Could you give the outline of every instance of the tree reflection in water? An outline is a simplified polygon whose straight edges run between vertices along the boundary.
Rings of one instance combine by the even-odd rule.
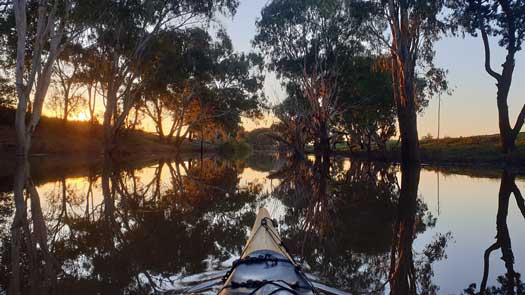
[[[15,215],[10,237],[2,236],[2,272],[0,286],[10,294],[25,293],[43,294],[48,293],[77,294],[99,292],[103,294],[119,294],[128,292],[140,294],[146,294],[162,288],[161,284],[175,274],[187,274],[205,271],[212,264],[226,259],[240,251],[245,240],[246,231],[255,218],[255,199],[260,194],[261,186],[238,187],[240,167],[234,164],[211,160],[197,161],[176,161],[160,160],[153,164],[152,175],[148,177],[135,169],[126,169],[106,160],[99,174],[92,173],[84,179],[87,183],[85,191],[77,191],[63,178],[58,181],[60,189],[52,192],[47,204],[48,208],[45,223],[38,194],[27,173],[28,166],[21,166],[20,177],[15,184]],[[29,218],[26,200],[32,205]],[[25,191],[20,181],[27,185]]]
[[[8,285],[9,294],[37,294],[50,293],[56,289],[57,279],[56,273],[58,265],[48,246],[48,233],[41,206],[40,197],[31,177],[30,167],[28,161],[23,159],[16,159],[16,171],[14,176],[13,195],[15,210],[9,240],[3,239],[2,247],[10,247],[2,250],[2,255],[10,255],[1,261],[9,261],[8,267],[10,275],[8,284],[2,283],[4,286]],[[28,202],[30,206],[28,211]]]
[[[401,164],[401,172],[402,180],[399,199],[397,219],[395,224],[391,248],[389,276],[390,288],[390,294],[437,294],[439,289],[431,280],[434,274],[432,264],[447,257],[444,252],[451,237],[451,233],[439,234],[435,236],[431,243],[430,242],[416,258],[414,255],[413,243],[418,233],[424,232],[427,226],[433,226],[436,222],[431,215],[424,219],[422,215],[418,213],[418,210],[426,210],[426,206],[424,206],[418,198],[418,192],[421,169],[419,165]]]
[[[240,179],[245,163],[212,159],[159,159],[137,167],[124,165],[107,160],[88,170],[83,178],[70,178],[60,174],[51,189],[40,186],[42,201],[30,176],[28,163],[21,166],[15,187],[15,197],[0,197],[0,222],[14,221],[11,228],[0,225],[1,255],[0,289],[14,293],[103,294],[149,294],[172,286],[180,276],[223,267],[221,263],[240,253],[246,239],[246,235],[254,220],[256,208],[270,200],[283,204],[282,233],[291,251],[301,258],[307,268],[324,282],[355,294],[381,294],[389,291],[393,294],[435,294],[436,288],[432,283],[432,263],[443,257],[448,235],[439,236],[419,254],[414,255],[413,240],[436,222],[417,195],[419,168],[401,169],[402,181],[400,190],[397,178],[399,167],[382,163],[336,160],[326,157],[318,157],[309,161],[290,160],[279,170],[271,174],[277,184],[271,196],[262,192],[262,184],[250,183],[241,185]]]
[[[435,225],[435,220],[418,197],[418,189],[420,168],[416,166],[401,167],[402,181],[400,190],[396,175],[398,171],[396,167],[380,163],[354,161],[348,162],[335,160],[331,163],[329,158],[317,157],[312,161],[291,161],[283,168],[270,176],[282,181],[273,193],[286,204],[285,236],[294,253],[298,253],[306,265],[311,267],[310,271],[323,278],[325,282],[354,294],[382,294],[389,288],[391,294],[435,294],[438,289],[431,281],[433,275],[432,263],[445,257],[444,251],[451,236],[450,234],[438,235],[418,256],[414,257],[413,242],[416,235]]]
[[[515,271],[514,266],[514,256],[511,243],[511,239],[507,223],[508,214],[511,195],[514,195],[517,205],[525,219],[525,201],[516,183],[516,174],[509,170],[504,170],[502,173],[498,199],[498,206],[496,220],[496,241],[486,249],[483,258],[484,264],[483,275],[479,290],[479,292],[476,292],[476,284],[471,284],[465,291],[466,294],[485,294],[490,295],[494,294],[517,295],[525,294],[525,285],[521,280],[521,274]],[[499,249],[501,252],[501,258],[505,264],[506,274],[497,278],[500,286],[487,287],[487,283],[489,275],[490,267],[489,261],[492,253]]]

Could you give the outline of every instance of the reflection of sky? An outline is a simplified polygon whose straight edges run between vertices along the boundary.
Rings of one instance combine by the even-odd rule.
[[[496,230],[496,215],[498,207],[499,179],[475,178],[457,175],[445,176],[440,173],[439,217],[438,215],[437,176],[436,172],[423,170],[421,175],[420,194],[437,220],[436,228],[426,232],[415,241],[416,248],[420,248],[424,244],[428,243],[435,233],[445,233],[450,231],[453,236],[453,240],[446,249],[447,261],[435,263],[435,277],[434,282],[441,287],[440,294],[459,294],[471,283],[476,283],[479,288],[483,272],[483,256],[486,249],[495,242]],[[509,207],[508,223],[512,246],[516,260],[514,269],[522,274],[525,269],[525,258],[523,250],[525,246],[525,237],[522,233],[525,226],[525,221],[518,208],[512,195]],[[497,277],[506,274],[504,263],[501,259],[501,250],[492,251],[488,286],[497,285],[496,281]],[[524,181],[520,180],[515,182],[523,191],[525,187]]]
[[[461,136],[479,134],[492,134],[498,132],[497,125],[496,92],[495,81],[484,72],[483,65],[483,53],[481,39],[469,38],[464,39],[446,38],[438,42],[436,48],[437,53],[436,64],[449,70],[449,81],[455,90],[452,96],[443,97],[441,112],[441,136]],[[255,34],[255,21],[260,15],[261,9],[269,0],[242,0],[237,14],[233,20],[223,20],[237,50],[246,51],[251,50],[250,42]],[[509,103],[512,123],[514,121],[524,101],[525,93],[525,57],[523,53],[518,52],[513,86]],[[434,99],[421,117],[419,123],[420,136],[430,133],[435,136],[437,132],[437,99]],[[266,81],[265,90],[271,102],[277,102],[283,99],[284,95],[276,79],[272,76]],[[494,54],[492,65],[494,69],[499,71],[504,58],[502,51],[494,41],[492,50]]]

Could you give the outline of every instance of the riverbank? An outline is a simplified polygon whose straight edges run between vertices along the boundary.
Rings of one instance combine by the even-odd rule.
[[[517,148],[511,155],[505,156],[501,151],[500,139],[498,134],[492,135],[452,138],[422,140],[420,144],[422,152],[422,160],[429,162],[435,162],[474,163],[478,162],[487,163],[500,163],[505,162],[509,164],[514,164],[521,165],[525,164],[525,133],[520,133],[516,142]]]
[[[492,167],[515,166],[521,166],[525,165],[525,132],[518,135],[516,151],[512,155],[506,156],[502,154],[499,139],[499,135],[484,135],[478,136],[436,139],[424,139],[420,141],[421,155],[422,163],[435,165],[472,166],[485,166]],[[385,152],[374,151],[369,153],[364,151],[355,151],[351,152],[343,147],[337,149],[336,153],[341,155],[372,159],[373,160],[400,161],[400,150],[398,142],[390,142]]]
[[[34,135],[32,141],[30,153],[33,156],[72,156],[97,157],[103,153],[103,127],[99,124],[92,125],[88,122],[84,121],[71,121],[65,122],[59,119],[47,117],[42,117]],[[179,148],[171,144],[160,142],[156,134],[150,133],[140,130],[123,130],[119,136],[118,143],[115,153],[120,157],[132,156],[150,154],[182,153],[183,152],[200,152],[200,144],[196,142],[186,142]],[[0,158],[8,158],[14,156],[15,149],[14,110],[2,108],[0,111]],[[205,144],[203,148],[207,151],[216,151],[220,145]]]

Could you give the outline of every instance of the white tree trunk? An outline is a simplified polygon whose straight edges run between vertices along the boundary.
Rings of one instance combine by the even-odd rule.
[[[51,79],[52,67],[63,47],[63,34],[64,22],[56,22],[56,1],[50,11],[47,0],[40,0],[39,3],[36,33],[33,42],[33,48],[30,67],[26,69],[24,64],[26,56],[27,24],[27,4],[26,0],[15,0],[14,3],[16,30],[17,30],[17,52],[15,72],[18,101],[15,123],[17,145],[16,152],[18,156],[27,157],[31,144],[31,138],[41,117],[43,107]],[[32,112],[30,122],[26,126],[26,119],[29,97],[36,83],[34,98],[31,107]],[[49,41],[49,50],[44,60],[42,60],[42,53],[44,46]],[[23,78],[27,76],[27,81]]]

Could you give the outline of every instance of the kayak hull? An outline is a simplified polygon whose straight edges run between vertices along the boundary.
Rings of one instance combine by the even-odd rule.
[[[223,288],[219,291],[219,295],[235,295],[252,294],[257,295],[278,294],[287,294],[306,295],[317,294],[311,283],[307,280],[297,264],[286,250],[276,229],[276,225],[265,208],[261,208],[258,213],[257,217],[243,252],[238,260],[232,265],[232,269],[225,275]]]

